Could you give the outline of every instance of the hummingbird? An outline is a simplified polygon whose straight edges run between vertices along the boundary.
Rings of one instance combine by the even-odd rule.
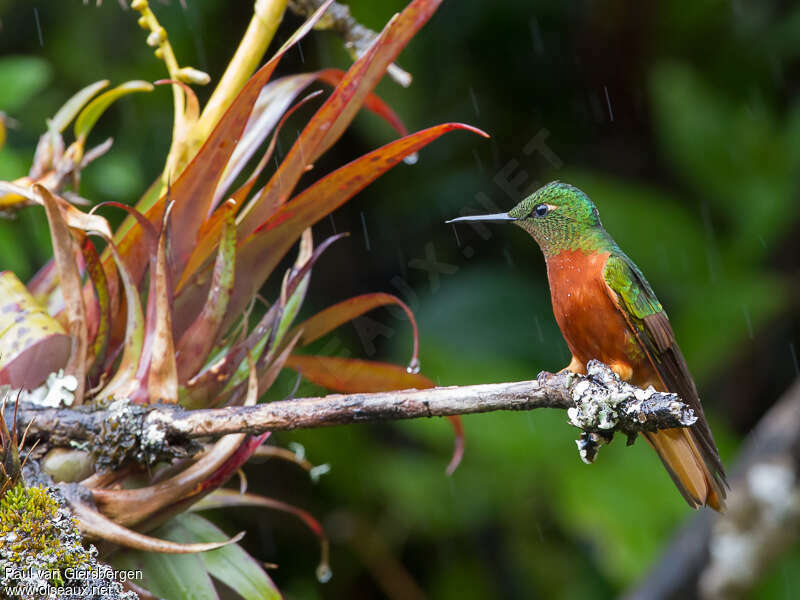
[[[643,388],[651,385],[658,391],[676,393],[695,413],[697,420],[692,426],[641,433],[657,453],[678,489],[692,509],[707,506],[721,512],[724,508],[727,484],[723,466],[709,426],[705,418],[697,390],[666,313],[640,269],[620,248],[601,223],[597,209],[586,193],[571,185],[556,181],[543,186],[523,200],[507,213],[461,217],[446,222],[484,221],[511,222],[528,232],[538,244],[545,258],[554,316],[571,353],[571,361],[564,370],[585,374],[588,360],[597,359],[606,364],[623,380]]]

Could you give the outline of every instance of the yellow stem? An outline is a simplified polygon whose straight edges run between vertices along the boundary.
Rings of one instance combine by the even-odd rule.
[[[280,24],[287,4],[287,0],[256,0],[253,15],[245,34],[226,70],[203,111],[196,129],[198,146],[203,143],[250,76],[256,69]]]

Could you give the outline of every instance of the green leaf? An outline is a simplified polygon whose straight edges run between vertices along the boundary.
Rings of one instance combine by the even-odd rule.
[[[109,84],[109,80],[100,80],[83,88],[73,95],[58,111],[50,121],[50,128],[55,131],[62,132],[68,125],[84,107],[98,92]]]
[[[246,600],[280,600],[281,596],[274,584],[258,562],[235,543],[222,548],[197,555],[209,574],[235,591]],[[172,541],[215,542],[227,540],[229,538],[224,532],[204,518],[194,514],[183,514],[172,520],[170,533]]]
[[[167,600],[219,600],[216,590],[203,562],[197,554],[172,555],[129,550],[114,555],[111,560],[114,567],[120,570],[141,570],[144,579],[133,582],[149,591],[157,597]],[[157,530],[157,536],[175,540],[174,526],[169,523]]]
[[[735,228],[738,235],[731,239],[738,246],[743,261],[759,257],[752,251],[760,246],[751,243],[759,238],[767,242],[778,238],[790,227],[798,213],[795,197],[796,175],[800,162],[793,148],[796,144],[788,123],[780,121],[766,101],[754,104],[743,99],[731,97],[712,85],[690,66],[676,63],[664,63],[654,69],[650,84],[656,128],[665,152],[683,176],[691,182],[706,200],[716,207]]]
[[[128,94],[136,92],[152,91],[154,89],[153,85],[145,81],[138,81],[134,80],[122,84],[94,98],[80,113],[75,122],[75,137],[78,139],[85,139],[99,118],[111,104],[121,97]]]
[[[11,56],[0,59],[0,111],[13,112],[20,108],[36,94],[44,88],[51,78],[51,70],[49,64],[41,58],[26,56]]]

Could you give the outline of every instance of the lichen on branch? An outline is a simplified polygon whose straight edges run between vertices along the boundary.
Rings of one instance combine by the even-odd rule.
[[[566,409],[571,423],[583,431],[579,446],[582,458],[590,463],[600,442],[606,442],[618,430],[633,440],[638,432],[689,426],[695,422],[697,416],[674,394],[657,392],[652,388],[643,390],[620,380],[605,364],[590,360],[586,376],[570,373],[541,373],[536,380],[506,383],[342,395],[293,399],[258,405],[189,410],[170,404],[134,405],[121,398],[107,407],[68,409],[38,407],[20,401],[17,427],[30,427],[28,436],[46,448],[81,445],[94,454],[101,465],[117,466],[131,460],[146,464],[194,455],[201,447],[198,442],[237,433],[259,434],[270,431],[317,428],[337,425],[480,413],[501,410]]]

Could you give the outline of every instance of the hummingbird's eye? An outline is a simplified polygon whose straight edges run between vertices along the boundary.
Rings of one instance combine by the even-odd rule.
[[[549,205],[542,203],[535,206],[533,210],[533,214],[537,217],[543,217],[547,215],[550,209]]]

